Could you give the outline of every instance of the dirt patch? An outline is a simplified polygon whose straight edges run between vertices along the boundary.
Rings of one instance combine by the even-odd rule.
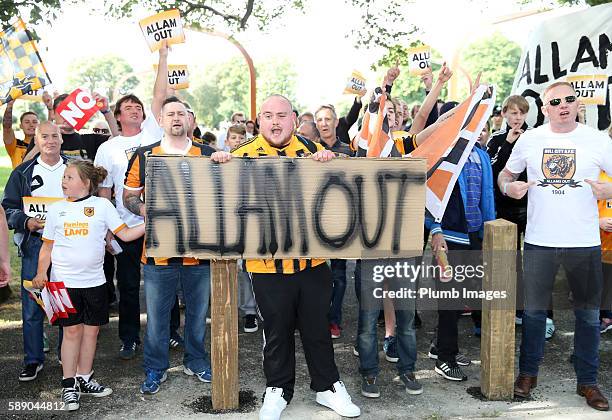
[[[490,400],[483,395],[480,387],[467,387],[466,392],[474,398],[480,401],[486,402],[490,402],[492,400]],[[509,400],[502,400],[509,403],[514,402],[521,402],[530,401],[533,399],[531,398],[522,398],[514,396],[513,399]]]
[[[242,391],[239,391],[239,406],[237,409],[225,410],[214,410],[212,404],[212,398],[207,395],[202,396],[190,403],[185,403],[184,405],[191,409],[196,413],[218,414],[239,413],[249,413],[255,411],[257,404],[257,398],[252,390],[246,390]]]

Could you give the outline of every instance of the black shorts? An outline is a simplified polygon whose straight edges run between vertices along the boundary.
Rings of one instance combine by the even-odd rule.
[[[64,327],[82,324],[93,326],[100,326],[109,323],[109,314],[107,288],[106,283],[99,286],[87,288],[66,288],[69,296],[76,311],[75,313],[69,313],[67,318],[58,318],[53,324]]]

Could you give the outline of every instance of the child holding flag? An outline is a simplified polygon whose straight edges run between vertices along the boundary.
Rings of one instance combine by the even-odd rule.
[[[75,160],[67,165],[62,181],[62,189],[67,199],[50,206],[42,238],[44,242],[40,252],[37,274],[33,281],[34,287],[43,288],[48,281],[47,272],[52,262],[51,281],[63,281],[76,312],[58,320],[58,324],[65,328],[62,346],[62,398],[66,409],[71,411],[79,408],[80,394],[101,397],[112,394],[112,389],[98,384],[92,377],[93,371],[92,366],[95,353],[99,327],[108,323],[108,303],[103,266],[106,233],[109,229],[122,240],[130,241],[144,235],[144,224],[127,229],[110,201],[93,195],[101,181],[105,179],[107,172],[104,168],[94,166],[90,161]]]

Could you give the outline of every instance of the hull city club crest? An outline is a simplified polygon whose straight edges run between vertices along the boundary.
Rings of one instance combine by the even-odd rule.
[[[84,214],[89,217],[91,217],[93,216],[95,212],[94,211],[94,207],[85,207],[84,210]]]
[[[581,187],[580,182],[573,181],[573,177],[576,171],[576,149],[565,149],[547,148],[543,150],[542,164],[541,168],[544,175],[544,179],[538,180],[537,186],[542,187],[552,186],[557,189],[561,189],[563,186],[567,185],[572,188]]]

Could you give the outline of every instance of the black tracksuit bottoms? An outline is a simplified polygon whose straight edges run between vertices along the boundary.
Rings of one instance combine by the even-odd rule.
[[[264,337],[263,364],[267,387],[284,388],[283,396],[289,403],[293,395],[295,379],[295,330],[299,330],[311,381],[310,388],[316,392],[326,391],[340,378],[334,358],[334,352],[327,319],[333,287],[331,272],[326,263],[293,274],[259,273],[251,273],[252,286],[259,313],[263,320]]]

